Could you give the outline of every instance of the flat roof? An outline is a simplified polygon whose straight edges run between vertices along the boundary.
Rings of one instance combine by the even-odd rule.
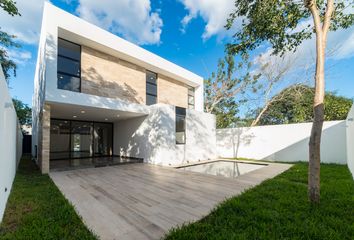
[[[199,86],[203,84],[203,78],[186,69],[179,66],[153,53],[148,51],[137,45],[123,39],[101,28],[86,21],[63,10],[55,6],[48,2],[45,2],[43,15],[47,24],[47,27],[56,27],[58,30],[58,36],[66,39],[95,49],[113,56],[117,57],[155,72],[177,80],[194,87]]]

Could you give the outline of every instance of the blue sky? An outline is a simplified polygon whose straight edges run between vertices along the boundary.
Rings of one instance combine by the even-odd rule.
[[[224,45],[230,38],[230,32],[226,32],[224,28],[226,18],[232,7],[232,2],[228,0],[181,0],[177,1],[171,0],[143,0],[139,1],[131,0],[51,0],[53,4],[65,10],[83,18],[143,47],[148,50],[204,77],[208,77],[216,68],[218,58],[223,57]],[[17,78],[10,78],[10,87],[12,96],[16,97],[31,105],[34,72],[37,55],[37,46],[40,27],[43,0],[17,0],[18,6],[22,16],[12,18],[1,12],[0,19],[2,29],[18,36],[18,41],[22,44],[22,48],[18,50],[11,50],[10,54],[18,63]],[[354,81],[353,77],[354,69],[354,27],[329,35],[329,47],[337,50],[329,59],[328,63],[329,67],[327,78],[327,90],[336,91],[341,95],[354,98]],[[313,41],[307,41],[298,49],[297,64],[313,65],[313,55],[312,51]],[[257,52],[267,51],[266,46]]]

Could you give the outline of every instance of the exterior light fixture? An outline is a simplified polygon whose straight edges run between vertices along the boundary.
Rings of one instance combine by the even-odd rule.
[[[83,110],[81,110],[81,113],[84,114],[86,112]]]
[[[76,114],[75,116],[74,114],[73,118],[77,118]]]

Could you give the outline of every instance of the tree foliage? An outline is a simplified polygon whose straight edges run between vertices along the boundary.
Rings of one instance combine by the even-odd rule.
[[[204,81],[205,91],[205,112],[216,114],[217,122],[217,127],[222,128],[229,127],[238,119],[236,115],[238,112],[238,107],[240,103],[244,102],[242,95],[251,88],[252,92],[257,90],[257,81],[260,75],[254,75],[250,74],[251,63],[249,62],[247,57],[243,57],[238,64],[236,64],[233,56],[227,55],[224,59],[220,59],[217,67],[217,71],[212,73],[210,77]]]
[[[234,42],[227,45],[227,49],[233,54],[245,54],[250,50],[254,50],[266,41],[271,45],[274,54],[283,54],[288,51],[296,51],[296,48],[306,39],[311,38],[314,31],[314,25],[307,21],[311,16],[311,12],[309,8],[309,4],[317,4],[322,22],[326,12],[326,1],[322,0],[313,1],[309,0],[235,0],[235,10],[231,13],[226,26],[230,30],[236,20],[242,18],[242,28],[234,34]],[[348,12],[352,6],[354,0],[339,0],[334,2],[334,10],[331,20],[330,30],[334,31],[341,28],[347,28],[354,24],[354,14]]]
[[[324,117],[325,75],[325,58],[328,32],[343,28],[347,28],[354,24],[353,4],[353,0],[246,0],[235,0],[235,9],[231,14],[226,26],[230,30],[236,20],[242,20],[241,28],[234,35],[234,41],[227,45],[228,53],[235,54],[247,55],[249,51],[254,50],[266,41],[271,46],[273,54],[285,55],[283,54],[290,51],[296,51],[297,47],[305,40],[315,36],[316,50],[315,91],[313,102],[313,121],[309,144],[309,178],[308,190],[309,200],[314,203],[319,203],[320,199],[320,164],[321,158],[320,154],[322,130]]]
[[[20,45],[14,42],[15,37],[16,36],[7,34],[7,33],[0,30],[0,63],[2,67],[5,77],[7,81],[11,75],[11,70],[14,76],[16,76],[16,71],[17,67],[15,62],[9,58],[7,50],[8,47],[15,47],[19,49]]]
[[[239,105],[235,100],[234,98],[228,98],[230,99],[225,99],[218,103],[215,108],[213,112],[216,116],[216,127],[219,128],[226,128],[235,126],[235,123],[239,121],[239,117],[237,115],[239,112]]]
[[[32,117],[32,110],[28,105],[24,103],[20,100],[15,98],[13,98],[13,103],[17,114],[18,120],[19,118],[20,125],[31,125]]]
[[[309,122],[313,121],[313,108],[314,88],[304,85],[294,85],[285,89],[273,97],[274,101],[272,102],[259,121],[259,125],[285,124],[292,123],[296,123]],[[335,92],[326,92],[324,103],[325,107],[324,118],[327,121],[346,119],[348,113],[353,103],[353,100],[342,96],[338,96]],[[278,101],[279,95],[281,97]]]
[[[12,16],[19,15],[20,15],[20,14],[16,6],[16,2],[12,0],[0,0],[0,8],[1,8],[5,11]]]
[[[12,60],[9,58],[7,48],[12,47],[18,48],[21,46],[14,41],[15,37],[14,35],[11,35],[3,31],[2,32],[0,27],[0,63],[3,69],[5,77],[8,81],[10,74],[12,70],[13,75],[16,76],[16,63]],[[11,0],[0,0],[0,8],[1,8],[6,12],[12,16],[20,15],[20,14],[16,6],[16,2],[15,2]]]

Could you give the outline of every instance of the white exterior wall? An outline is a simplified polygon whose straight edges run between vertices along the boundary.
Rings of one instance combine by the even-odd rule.
[[[206,113],[201,113],[197,111],[191,110],[187,110],[186,121],[186,156],[185,160],[192,162],[198,160],[203,160],[214,159],[217,157],[216,150],[216,120],[215,115],[210,114]],[[186,161],[179,160],[176,164],[180,164]],[[184,146],[182,145],[176,145],[179,146]]]
[[[215,121],[215,116],[210,114],[202,113],[191,110],[187,110],[186,119],[186,144],[177,145],[175,138],[175,107],[163,104],[158,104],[150,107],[150,112],[148,116],[140,117],[119,121],[114,123],[114,153],[118,155],[143,158],[144,162],[148,163],[168,166],[201,160],[211,159],[216,157]]]
[[[38,145],[38,129],[40,128],[39,123],[39,116],[43,108],[45,96],[45,85],[46,53],[46,34],[43,34],[44,29],[46,29],[46,23],[45,19],[47,19],[47,12],[43,12],[43,19],[41,27],[42,34],[40,35],[40,39],[39,41],[37,59],[34,80],[34,90],[32,98],[32,156],[35,156],[35,146]]]
[[[1,155],[0,162],[0,223],[2,220],[6,205],[8,197],[11,191],[12,185],[16,172],[17,166],[21,157],[22,153],[22,138],[23,138],[20,126],[18,122],[16,113],[13,104],[12,99],[9,93],[8,88],[1,66],[0,67],[0,151]]]
[[[354,105],[353,105],[349,113],[346,121],[347,129],[346,135],[347,137],[347,161],[348,167],[352,174],[354,179]]]
[[[227,129],[219,129],[216,131],[217,139],[217,152],[219,157],[237,157],[264,160],[284,161],[288,162],[301,161],[308,161],[308,144],[312,123],[302,123],[298,124],[293,124],[275,125]],[[346,147],[346,126],[345,121],[330,121],[324,123],[323,130],[321,148],[321,161],[325,163],[347,164]]]
[[[39,133],[41,128],[40,117],[43,110],[44,103],[55,104],[72,104],[84,107],[92,107],[140,114],[145,116],[114,122],[114,154],[145,158],[146,162],[167,165],[179,164],[185,161],[203,160],[216,157],[215,119],[213,115],[203,113],[204,97],[203,78],[160,57],[140,47],[114,35],[58,8],[45,1],[35,78],[35,87],[33,99],[33,128],[32,153],[35,154],[35,145],[38,145]],[[58,36],[114,56],[142,67],[171,78],[195,88],[195,111],[187,111],[187,131],[186,144],[176,146],[175,141],[175,113],[174,107],[162,104],[150,106],[126,102],[121,100],[62,90],[57,88],[57,56]]]
[[[115,103],[114,99],[109,103],[106,98],[92,95],[62,90],[57,88],[57,40],[59,36],[79,44],[84,45],[127,61],[160,74],[164,75],[188,85],[196,88],[195,101],[195,108],[199,111],[203,111],[203,78],[146,50],[81,19],[58,8],[45,1],[41,35],[45,39],[40,43],[40,47],[44,46],[45,60],[36,63],[45,66],[45,101],[64,103],[70,101],[75,103],[80,102],[90,105],[105,103],[103,107],[111,108]]]

